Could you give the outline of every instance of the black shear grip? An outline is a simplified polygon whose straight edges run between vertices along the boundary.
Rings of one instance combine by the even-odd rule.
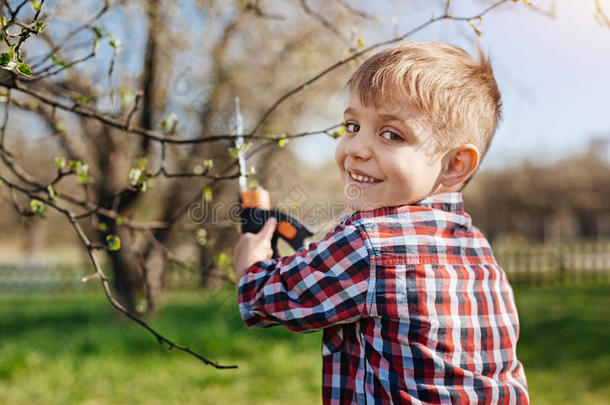
[[[272,238],[271,243],[273,251],[273,258],[280,257],[277,247],[277,242],[280,237],[286,241],[295,251],[306,245],[309,237],[313,236],[314,232],[310,227],[291,216],[277,210],[267,210],[259,208],[242,208],[241,215],[241,227],[242,233],[248,232],[257,233],[261,230],[268,218],[275,217],[277,221],[277,225]]]

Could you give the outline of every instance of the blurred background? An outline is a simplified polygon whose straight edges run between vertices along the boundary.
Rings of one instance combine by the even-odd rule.
[[[321,403],[320,332],[299,336],[278,328],[251,331],[241,323],[231,279],[231,251],[240,231],[233,214],[238,194],[231,137],[195,143],[160,143],[153,138],[158,135],[187,140],[209,138],[234,131],[234,97],[240,96],[245,131],[262,135],[247,150],[250,185],[260,184],[270,191],[273,204],[297,216],[315,230],[314,241],[333,229],[344,210],[342,185],[333,158],[335,139],[332,128],[341,122],[347,99],[345,83],[351,73],[374,50],[334,69],[281,102],[261,124],[261,118],[278,99],[337,62],[371,46],[415,30],[407,39],[450,42],[472,53],[478,43],[491,58],[503,98],[503,120],[480,170],[464,192],[466,210],[487,238],[513,286],[522,325],[518,353],[526,372],[534,404],[578,403],[610,404],[610,293],[610,136],[609,91],[610,1],[508,1],[466,0],[449,2],[448,14],[467,19],[443,19],[421,26],[445,14],[446,1],[269,0],[99,1],[60,0],[47,2],[5,1],[2,7],[4,38],[2,49],[11,59],[9,45],[24,40],[16,52],[33,73],[14,73],[19,85],[0,77],[2,131],[0,173],[0,397],[5,404],[170,404],[174,403],[241,404]],[[95,273],[88,251],[64,213],[53,208],[53,204],[75,214],[118,300],[167,337],[223,364],[237,364],[239,369],[217,370],[175,350],[170,353],[152,335],[110,307],[98,278],[82,281]],[[283,243],[280,252],[291,255],[291,248]]]

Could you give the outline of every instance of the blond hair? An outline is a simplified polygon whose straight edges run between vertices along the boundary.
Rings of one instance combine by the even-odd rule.
[[[374,105],[378,106],[388,99],[409,102],[423,114],[434,132],[438,150],[446,150],[459,144],[472,143],[479,149],[481,162],[489,148],[501,116],[501,97],[490,62],[484,55],[482,50],[478,46],[478,63],[466,51],[459,47],[439,42],[422,43],[412,41],[384,50],[370,57],[355,71],[347,82],[350,91],[358,90],[361,103],[366,106]]]

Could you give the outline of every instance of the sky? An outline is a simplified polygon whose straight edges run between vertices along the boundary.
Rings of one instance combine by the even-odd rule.
[[[482,164],[482,168],[499,168],[520,164],[525,159],[540,163],[549,162],[570,154],[584,151],[593,137],[610,137],[610,28],[596,22],[595,0],[530,0],[539,10],[549,10],[555,3],[555,18],[550,18],[519,1],[506,3],[485,15],[478,26],[483,35],[479,38],[467,22],[450,20],[437,22],[414,34],[410,39],[421,41],[443,41],[462,47],[472,54],[475,42],[480,42],[486,54],[490,55],[503,101],[503,117],[490,149]],[[359,35],[367,45],[393,38],[428,20],[433,12],[439,16],[444,9],[442,0],[368,1],[368,12],[376,16],[377,20],[366,23]],[[298,132],[326,128],[341,121],[347,101],[347,90],[332,95],[322,106],[311,105],[310,113],[302,116],[295,126]],[[299,159],[315,166],[332,161],[336,141],[325,135],[317,135],[294,140],[289,145]],[[451,0],[451,10],[455,16],[474,16],[496,0]],[[134,48],[144,50],[143,45],[135,42],[143,40],[143,26],[131,24],[134,31],[126,38],[120,38]],[[133,61],[141,61],[141,55],[122,52],[119,57],[120,64],[133,65]],[[124,23],[108,16],[103,25],[111,26]],[[598,0],[609,16],[610,0]],[[111,52],[108,46],[100,46],[100,54]],[[70,28],[53,22],[54,29]],[[100,64],[104,68],[101,72],[105,78],[107,64]],[[33,136],[31,142],[38,142],[38,137]]]
[[[555,18],[551,19],[521,2],[508,2],[485,15],[478,26],[483,35],[479,38],[467,22],[441,21],[427,27],[410,38],[419,41],[443,41],[462,47],[472,54],[474,49],[473,43],[480,42],[486,54],[490,55],[503,101],[503,117],[490,149],[482,164],[482,168],[499,168],[516,165],[526,159],[536,163],[550,162],[567,155],[584,151],[593,137],[610,137],[610,28],[596,22],[595,0],[577,0],[542,1],[530,0],[538,9],[549,10],[555,2]],[[405,2],[405,7],[375,10],[380,20],[370,28],[362,31],[361,35],[367,45],[393,37],[394,32],[402,33],[430,18],[430,3],[420,3],[425,12],[418,11],[412,2]],[[334,140],[324,135],[300,139],[292,144],[299,158],[314,165],[321,165],[333,159]],[[332,106],[324,112],[303,117],[299,126],[300,130],[315,130],[341,121],[347,98],[347,92],[343,91],[332,96]],[[454,16],[473,16],[495,1],[469,0],[453,0],[451,4]],[[610,0],[600,0],[601,4],[610,16]],[[443,11],[439,5],[436,16]],[[392,20],[390,14],[399,17]]]

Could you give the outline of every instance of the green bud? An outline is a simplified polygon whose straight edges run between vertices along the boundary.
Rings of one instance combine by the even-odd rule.
[[[67,67],[68,65],[68,63],[57,56],[56,55],[52,55],[51,57],[51,61],[53,65],[55,65],[63,67]]]
[[[34,199],[30,201],[30,205],[32,212],[42,219],[46,218],[44,214],[46,211],[46,207],[43,202],[39,200]]]
[[[116,235],[107,235],[106,240],[107,245],[109,250],[114,251],[116,251],[120,249],[121,245],[120,238]]]
[[[31,5],[34,11],[41,11],[42,7],[42,2],[38,0],[32,0],[31,3]]]
[[[212,200],[212,189],[209,187],[205,187],[203,191],[203,196],[205,201],[207,202],[211,202]]]
[[[226,266],[228,263],[228,257],[225,253],[221,252],[215,255],[215,261],[218,266]]]
[[[54,163],[60,168],[64,168],[66,165],[66,159],[63,157],[55,157],[54,159]]]
[[[17,71],[25,76],[29,77],[32,73],[30,66],[24,63],[20,63],[22,64],[17,65]]]
[[[47,187],[47,191],[49,195],[48,199],[49,199],[50,202],[55,202],[58,196],[59,196],[59,192],[54,189],[52,185],[49,184]]]
[[[199,228],[196,232],[196,237],[198,244],[202,246],[206,246],[208,242],[207,235],[207,230],[203,228]]]
[[[91,102],[91,99],[88,97],[80,94],[76,96],[75,101],[79,104],[85,105]]]

